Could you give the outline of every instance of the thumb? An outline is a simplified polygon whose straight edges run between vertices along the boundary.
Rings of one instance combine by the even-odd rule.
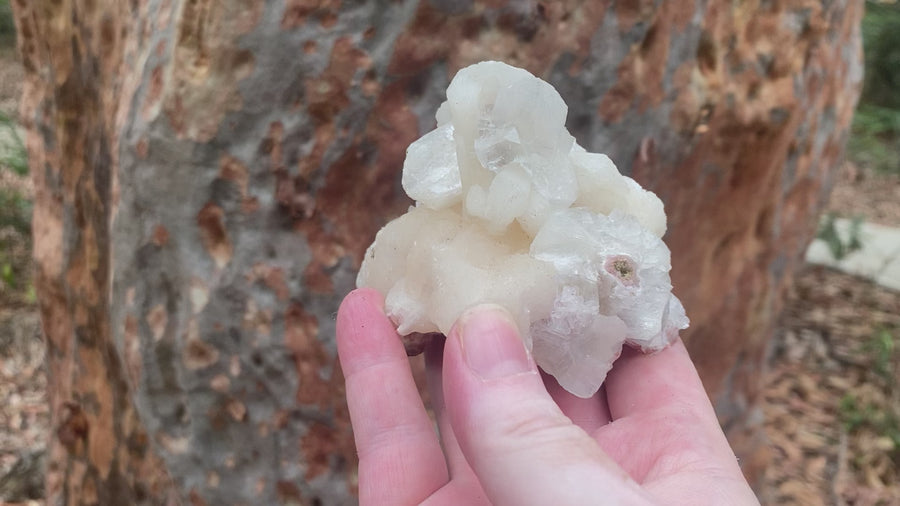
[[[594,504],[601,498],[605,503],[624,504],[648,504],[646,496],[626,473],[605,454],[591,437],[567,418],[547,393],[534,362],[526,349],[509,314],[497,305],[475,307],[464,314],[451,332],[445,347],[443,366],[445,406],[455,436],[463,453],[493,504]]]

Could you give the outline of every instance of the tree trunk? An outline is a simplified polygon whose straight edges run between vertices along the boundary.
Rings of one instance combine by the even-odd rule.
[[[757,404],[765,349],[785,286],[812,232],[840,157],[861,80],[859,30],[862,2],[790,0],[779,2],[444,1],[164,0],[13,0],[27,80],[22,107],[37,194],[34,220],[36,283],[47,338],[52,420],[48,488],[49,504],[354,504],[355,456],[335,353],[333,315],[342,296],[352,288],[362,254],[378,228],[409,205],[398,184],[406,145],[434,125],[433,114],[454,71],[477,60],[499,59],[528,69],[554,83],[570,106],[568,125],[582,146],[610,154],[618,166],[661,195],[669,214],[675,290],[694,322],[686,340],[750,476],[765,462]]]

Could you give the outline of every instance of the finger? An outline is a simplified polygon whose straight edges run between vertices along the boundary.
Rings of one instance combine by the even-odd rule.
[[[443,369],[444,402],[454,433],[465,456],[493,504],[593,504],[601,496],[610,503],[643,504],[646,497],[633,481],[609,458],[583,430],[571,423],[547,393],[536,366],[522,343],[511,317],[496,306],[484,306],[467,312],[452,330],[445,346]]]
[[[364,504],[417,504],[448,482],[448,475],[440,445],[417,391],[403,346],[391,323],[383,313],[383,299],[375,290],[361,289],[350,293],[341,304],[337,319],[337,342],[339,356],[346,383],[347,398],[359,459],[359,473],[360,501]]]
[[[595,435],[599,445],[629,473],[647,492],[659,498],[659,504],[690,504],[759,505],[731,452],[723,453],[716,440],[724,437],[720,431],[710,432],[697,423],[696,419],[678,412],[662,410],[642,413],[619,419],[599,429]]]
[[[675,343],[663,350],[654,354],[643,354],[631,348],[624,349],[622,355],[615,363],[605,382],[608,405],[613,420],[637,413],[674,406],[695,409],[698,416],[706,421],[716,422],[716,417],[702,383],[682,342],[679,338]]]
[[[451,426],[444,403],[442,378],[443,370],[442,366],[444,349],[444,340],[433,340],[428,344],[425,351],[427,381],[433,410],[438,423],[441,444],[448,464],[450,476],[452,480],[471,482],[478,482],[460,449],[459,445]]]
[[[596,429],[609,423],[611,420],[606,401],[605,389],[601,388],[598,392],[588,399],[581,398],[572,394],[559,385],[558,381],[552,376],[541,371],[544,384],[551,397],[561,410],[570,420],[589,434],[593,433]]]
[[[633,465],[626,465],[636,478],[662,446],[674,450],[682,447],[703,448],[706,453],[735,469],[737,465],[732,451],[721,429],[714,410],[684,345],[680,339],[669,347],[655,354],[647,355],[631,349],[623,350],[623,355],[615,364],[605,383],[608,403],[613,422],[598,439],[602,447],[620,462],[631,461]],[[626,449],[615,446],[617,440],[633,438],[629,434],[637,424],[651,427],[666,426],[665,430],[659,430],[660,438],[644,438],[644,452],[636,447]],[[676,439],[665,435],[680,434]]]
[[[470,506],[491,506],[491,503],[483,491],[480,487],[473,487],[463,481],[453,479],[452,481],[422,502],[419,506],[457,506],[461,505]]]

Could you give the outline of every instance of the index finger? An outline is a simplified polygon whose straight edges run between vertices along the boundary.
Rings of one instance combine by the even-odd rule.
[[[350,293],[342,303],[337,318],[337,343],[340,360],[346,383],[347,400],[359,458],[359,477],[360,501],[364,504],[417,504],[448,482],[448,475],[439,441],[423,405],[413,378],[404,348],[393,326],[383,312],[383,298],[374,289],[360,289]]]

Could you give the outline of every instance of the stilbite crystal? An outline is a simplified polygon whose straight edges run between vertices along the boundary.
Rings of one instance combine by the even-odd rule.
[[[462,69],[452,81],[436,115],[438,127],[409,146],[403,169],[402,187],[417,203],[409,212],[383,227],[368,250],[356,283],[385,293],[385,309],[402,336],[446,332],[465,309],[479,303],[498,303],[511,312],[537,363],[576,396],[589,397],[598,390],[625,343],[649,353],[666,347],[688,323],[683,306],[671,292],[669,251],[662,239],[666,219],[660,199],[620,173],[608,157],[583,150],[565,128],[566,105],[553,87],[524,70],[497,62],[484,62]]]

